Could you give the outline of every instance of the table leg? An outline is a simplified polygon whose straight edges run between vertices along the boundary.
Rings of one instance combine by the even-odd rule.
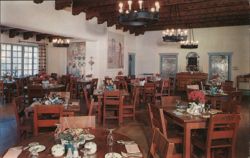
[[[186,123],[184,129],[184,141],[183,148],[184,156],[182,157],[186,158],[190,158],[191,152],[191,129],[189,123]]]

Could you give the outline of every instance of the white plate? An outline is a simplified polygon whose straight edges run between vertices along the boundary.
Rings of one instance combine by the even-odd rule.
[[[41,152],[45,150],[47,148],[43,145],[35,145],[29,148],[30,153],[31,152]]]
[[[122,158],[122,156],[118,153],[113,152],[105,154],[105,158]]]
[[[39,145],[39,142],[32,142],[28,144],[29,147],[37,145]]]
[[[84,139],[87,141],[92,140],[96,137],[92,134],[84,134]]]

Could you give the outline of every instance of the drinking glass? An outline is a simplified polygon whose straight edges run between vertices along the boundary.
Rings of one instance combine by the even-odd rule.
[[[108,129],[109,131],[109,133],[107,137],[107,144],[109,147],[109,152],[112,152],[113,144],[114,144],[114,140],[113,133],[112,133],[114,129]]]

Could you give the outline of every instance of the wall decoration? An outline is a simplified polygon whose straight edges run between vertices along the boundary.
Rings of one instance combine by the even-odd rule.
[[[67,55],[67,73],[70,74],[71,74],[77,77],[80,77],[85,74],[85,62],[86,46],[85,42],[75,42],[71,43],[70,44],[68,48]]]
[[[123,35],[118,34],[110,32],[108,32],[108,48],[107,61],[107,65],[108,69],[124,68],[124,39]]]
[[[177,67],[178,63],[177,58],[178,60],[177,55],[171,55],[161,54],[160,57],[160,69],[161,77],[165,78],[170,77],[174,77],[177,72]]]

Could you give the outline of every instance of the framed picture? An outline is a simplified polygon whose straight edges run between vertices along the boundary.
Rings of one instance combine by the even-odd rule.
[[[74,43],[70,43],[69,48],[68,46],[67,57],[67,73],[70,74],[71,74],[77,77],[81,77],[80,76],[85,74],[85,61],[86,47],[85,42],[76,42]]]
[[[120,69],[124,67],[124,39],[123,35],[117,34],[118,33],[108,32],[108,48],[107,61],[107,65],[108,69]]]

